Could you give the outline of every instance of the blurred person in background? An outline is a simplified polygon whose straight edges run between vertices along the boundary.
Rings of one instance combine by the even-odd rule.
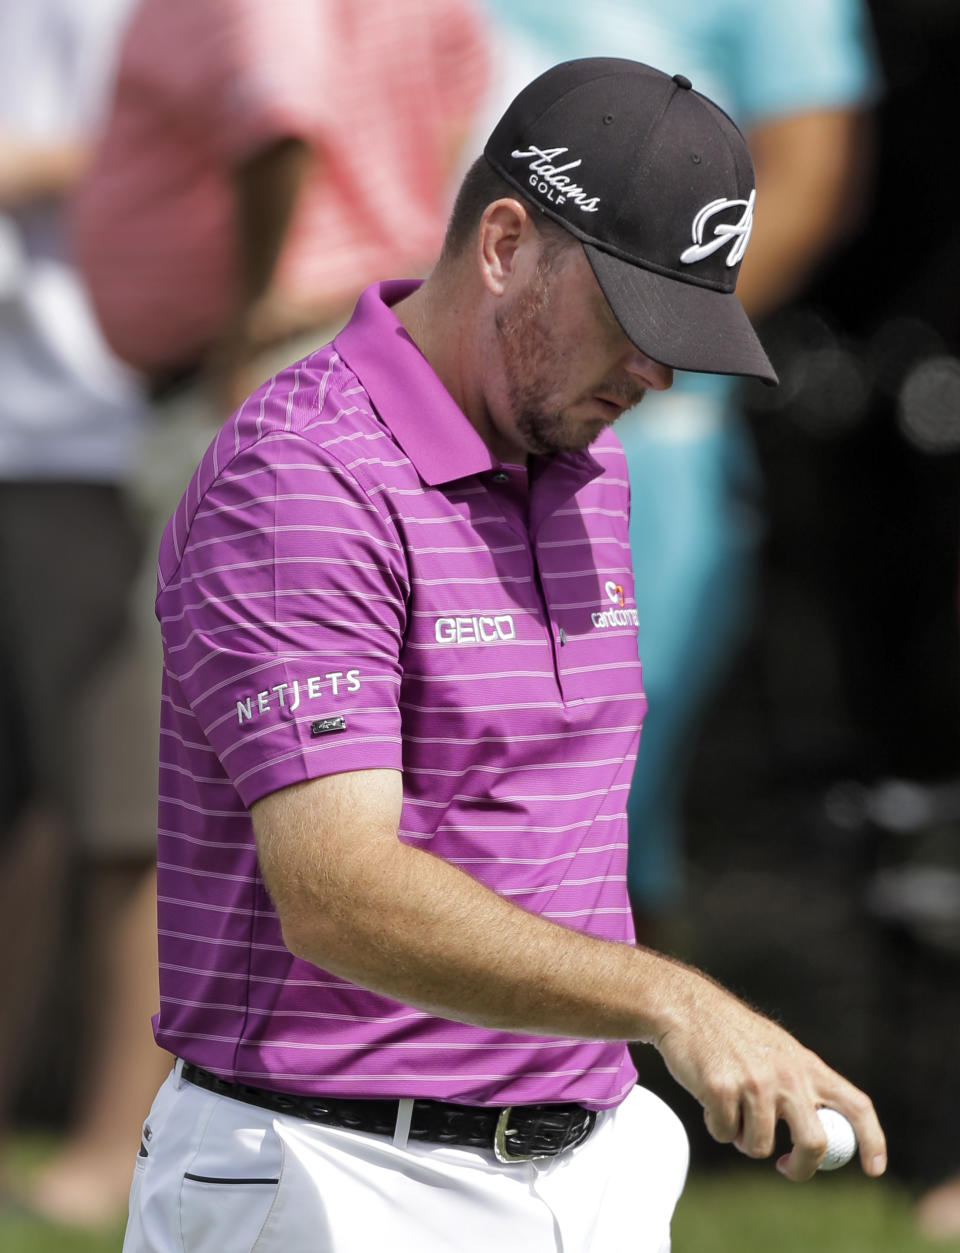
[[[293,359],[291,344],[342,324],[364,284],[389,267],[422,274],[438,250],[460,152],[486,81],[484,26],[467,0],[284,0],[142,0],[137,9],[122,52],[116,100],[90,175],[79,192],[75,220],[78,251],[102,326],[115,351],[194,417],[198,403],[205,403],[210,426],[200,425],[201,442],[270,372],[265,358]]]
[[[549,0],[485,0],[507,51],[498,61],[505,76],[524,75],[571,56],[624,55],[691,78],[694,87],[718,102],[744,130],[755,163],[758,205],[750,251],[744,260],[737,291],[751,319],[761,319],[793,297],[855,223],[864,185],[869,110],[879,91],[867,13],[860,0],[815,0],[802,6],[757,0],[601,0],[587,7]],[[631,486],[631,538],[639,619],[639,646],[649,707],[630,798],[630,891],[639,936],[650,941],[680,902],[682,890],[682,817],[685,787],[701,718],[750,628],[763,517],[762,483],[736,380],[716,375],[678,374],[672,390],[651,396],[617,426],[628,458]],[[498,101],[511,95],[512,80],[498,86]]]
[[[486,85],[485,26],[465,0],[185,0],[142,0],[133,11],[118,56],[116,90],[88,171],[73,200],[72,240],[103,331],[114,350],[148,383],[155,422],[134,490],[149,533],[136,592],[136,638],[111,677],[114,702],[127,726],[159,725],[160,651],[154,605],[158,537],[200,455],[222,420],[267,374],[335,334],[361,289],[383,272],[423,273],[439,249],[471,117]],[[128,808],[150,793],[151,848],[156,840],[156,735],[132,736],[124,751],[122,777]],[[95,1191],[112,1215],[122,1210],[129,1184],[129,1145],[122,1141],[122,1168],[103,1172]],[[130,945],[156,953],[155,881]],[[170,1066],[143,1019],[155,1065]],[[102,1055],[103,1084],[123,1059]],[[139,1092],[130,1110],[142,1119]],[[153,1072],[146,1104],[160,1082]],[[116,1031],[114,1053],[126,1047]]]
[[[0,0],[0,702],[0,951],[0,1133],[6,1139],[20,1092],[28,1102],[29,1054],[45,1002],[79,1076],[79,1120],[52,1166],[34,1185],[26,1201],[44,1215],[81,1223],[103,1216],[103,1192],[135,1138],[157,1070],[157,1052],[144,1019],[158,1003],[151,924],[155,822],[125,825],[118,807],[116,755],[127,735],[142,736],[155,751],[157,733],[152,723],[120,728],[108,716],[91,722],[88,708],[121,644],[142,541],[141,526],[123,489],[139,458],[147,411],[141,385],[104,345],[73,262],[66,229],[66,203],[88,160],[90,145],[109,89],[116,42],[129,7],[127,0]],[[78,904],[85,972],[76,1006],[53,984],[58,962],[73,971],[74,905]],[[123,1045],[107,1089],[91,1082],[85,1054],[112,1046],[114,1038]],[[5,1193],[17,1190],[4,1154],[1,1169]]]

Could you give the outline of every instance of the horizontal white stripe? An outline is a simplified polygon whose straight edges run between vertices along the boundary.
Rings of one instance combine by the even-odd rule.
[[[536,545],[538,550],[562,549],[568,551],[581,547],[594,548],[603,544],[612,544],[621,549],[625,547],[623,541],[614,535],[607,536],[601,535],[588,536],[584,535],[566,540],[538,541]]]
[[[603,665],[593,665],[570,667],[564,667],[563,672],[564,676],[578,675],[599,672],[609,672],[619,670],[635,671],[640,663],[639,657],[624,661],[614,662]],[[630,694],[639,697],[641,692],[637,691]]]
[[[483,773],[503,777],[519,773],[538,773],[542,771],[564,771],[576,769],[586,769],[591,770],[612,766],[618,767],[624,763],[623,755],[613,758],[585,759],[577,761],[522,763],[507,766],[489,765],[477,763],[465,768],[446,770],[435,767],[418,767],[405,765],[404,774],[446,777],[462,777],[466,774]]]
[[[226,971],[211,967],[207,968],[182,965],[160,961],[160,968],[173,972],[194,975],[212,979],[223,979],[291,988],[322,989],[349,990],[354,986],[343,980],[333,978],[309,980],[290,978],[269,977],[250,973],[246,970],[238,971]],[[410,1014],[425,1019],[432,1017],[428,1014],[413,1010]]]
[[[231,794],[235,793],[232,782],[227,776],[214,777],[198,775],[180,764],[162,758],[159,763],[159,770],[174,773],[188,779],[198,786],[211,787],[219,787],[230,790]]]
[[[179,828],[161,827],[158,831],[158,835],[168,839],[179,840],[197,847],[212,850],[220,849],[246,853],[254,851],[254,846],[249,836],[249,812],[245,809],[238,809],[232,816],[233,820],[247,824],[247,835],[243,838],[236,841],[214,841],[205,836],[197,836]]]
[[[302,556],[272,557],[269,564],[271,569],[287,566],[327,566],[369,569],[393,577],[396,573],[393,567],[383,564],[356,560],[352,557],[331,557],[313,554]],[[265,563],[261,560],[251,560],[214,565],[183,573],[179,581],[168,586],[170,591],[186,589],[202,580],[224,574],[232,574],[251,570],[262,571]],[[313,530],[342,537],[349,535],[369,540],[369,536],[364,532],[348,530],[344,528],[316,526]],[[384,543],[379,546],[401,551],[399,545]],[[231,598],[243,600],[243,595],[230,593]],[[232,541],[225,539],[227,545]]]
[[[192,553],[197,553],[204,549],[226,543],[233,545],[248,539],[254,539],[266,536],[290,533],[297,535],[315,533],[329,534],[332,528],[316,524],[301,523],[297,524],[285,524],[251,528],[244,531],[231,531],[227,534],[213,536],[202,539],[192,539],[188,549]],[[389,547],[399,550],[397,545],[390,544]]]
[[[493,517],[486,519],[466,519],[457,514],[419,517],[415,516],[409,516],[397,513],[390,513],[391,520],[395,522],[399,521],[409,526],[421,525],[426,526],[448,526],[452,529],[467,528],[472,530],[475,522],[490,521],[496,521]],[[412,544],[411,549],[416,552],[416,545]]]
[[[194,753],[202,753],[216,759],[217,755],[212,746],[206,743],[186,740],[176,729],[161,727],[159,734],[161,738],[172,738],[182,750]]]
[[[320,1054],[354,1054],[381,1051],[385,1054],[408,1052],[437,1051],[440,1042],[436,1039],[420,1041],[392,1041],[385,1043],[381,1040],[320,1043],[305,1042],[300,1040],[257,1039],[256,1047],[263,1050],[278,1049]],[[482,1043],[454,1040],[443,1037],[442,1050],[481,1053],[503,1051],[521,1053],[531,1053],[548,1049],[572,1050],[582,1045],[585,1041],[534,1037],[528,1042],[509,1040],[491,1043]],[[429,1078],[456,1081],[466,1076],[450,1073],[446,1075],[423,1076]],[[189,1038],[220,1039],[216,1037],[187,1033]],[[328,1076],[338,1081],[352,1081],[348,1075]],[[519,1077],[525,1078],[535,1076],[539,1073],[524,1071]],[[367,1079],[396,1077],[397,1076],[362,1076]],[[479,1077],[508,1077],[511,1071],[499,1076],[474,1076]],[[163,997],[163,1003],[178,1003]],[[545,1075],[565,1072],[538,1072]],[[300,1080],[311,1078],[301,1074]],[[328,1075],[323,1075],[323,1082],[327,1081]],[[252,1072],[236,1071],[245,1075]]]
[[[237,785],[258,774],[299,756],[308,756],[335,748],[336,741],[325,744],[319,741],[314,745],[304,746],[299,750],[281,755],[255,765],[238,776],[236,780]],[[383,744],[398,745],[401,737],[381,736],[367,736],[360,738],[353,738],[351,742],[352,746],[364,744]]]
[[[547,731],[540,733],[517,734],[510,732],[510,743],[550,743],[571,737],[582,738],[601,736],[635,734],[639,728],[633,723],[627,725],[593,728],[581,728],[573,727],[568,730]],[[422,744],[437,744],[447,746],[463,746],[470,747],[486,743],[503,745],[503,736],[482,736],[461,738],[448,736],[414,736],[405,732],[403,737],[406,742]]]
[[[616,888],[607,873],[590,877],[564,880],[541,886],[528,886],[513,888],[506,888],[501,886],[496,889],[498,895],[505,897],[524,897],[528,899],[538,896],[554,893],[563,889],[576,888],[601,884]],[[587,913],[600,912],[610,912],[605,910],[588,910]]]
[[[451,683],[456,684],[480,680],[490,681],[508,679],[530,679],[554,681],[554,670],[541,669],[531,671],[525,670],[482,671],[473,673],[458,673],[454,675],[446,674],[442,675],[422,674],[416,676],[415,680],[418,684],[437,683]],[[536,642],[542,644],[544,640]]]
[[[532,575],[524,573],[516,575],[499,574],[492,576],[468,576],[452,575],[442,578],[430,579],[418,577],[414,580],[417,587],[478,586],[490,586],[499,587],[513,585],[533,584],[534,580]],[[511,607],[505,603],[499,612],[508,612]]]
[[[600,854],[625,851],[629,844],[625,840],[596,846],[585,846],[543,858],[517,857],[502,855],[483,857],[471,857],[445,858],[453,863],[461,866],[490,864],[544,866],[559,862],[577,860]]]
[[[599,517],[609,517],[627,521],[627,513],[622,509],[609,509],[598,506],[581,505],[576,507],[557,510],[550,516],[555,519],[565,517],[580,518],[588,516]]]
[[[238,908],[235,904],[224,905],[205,900],[201,901],[158,894],[158,902],[185,909],[208,913],[230,914],[252,921],[256,919],[276,918],[274,911],[242,907]]]
[[[159,927],[157,936],[174,941],[182,941],[189,945],[199,944],[214,948],[221,947],[240,949],[250,951],[253,946],[248,940],[234,940],[221,936],[205,936],[192,933],[186,933]],[[289,950],[283,945],[272,945],[259,941],[256,946],[257,951],[284,953],[289,954]]]
[[[627,916],[631,911],[629,907],[602,907],[598,908],[583,909],[575,911],[545,911],[538,916],[551,919],[566,919],[586,917],[591,918],[603,915]]]
[[[203,870],[198,868],[161,861],[158,861],[157,869],[183,875],[190,879],[212,880],[220,882],[239,884],[246,886],[255,886],[262,882],[259,875],[243,875],[224,872]]]
[[[615,792],[628,790],[631,783],[627,782],[584,792],[569,792],[556,790],[547,794],[539,795],[530,793],[498,795],[495,799],[487,793],[458,793],[450,797],[445,797],[435,801],[405,797],[405,803],[416,808],[427,808],[446,809],[458,803],[487,803],[495,806],[510,805],[524,806],[543,802],[547,802],[555,806],[609,795]]]
[[[572,579],[594,579],[606,581],[629,577],[630,571],[626,568],[613,568],[607,567],[601,570],[595,565],[584,569],[557,571],[541,570],[541,576],[544,582],[557,582]],[[604,602],[605,606],[613,602]]]
[[[252,591],[217,594],[216,605],[251,602],[267,599],[272,601],[290,597],[300,598],[306,595],[318,595],[323,593],[325,589],[321,588],[298,586],[268,588],[260,591]],[[164,615],[162,625],[168,628],[167,634],[171,625],[182,621],[199,610],[203,610],[210,602],[205,596],[199,600],[187,602],[181,611],[175,615]],[[357,561],[319,557],[311,560],[312,565],[329,564],[339,567],[348,566],[352,568],[372,570],[379,573],[385,570],[392,575],[390,568]],[[377,599],[394,600],[397,598],[385,597]],[[362,599],[367,599],[366,595],[361,592]]]
[[[291,720],[279,718],[279,711],[272,711],[278,715],[274,721],[268,720],[254,727],[247,723],[239,731],[238,737],[230,741],[223,749],[220,756],[223,763],[237,751],[260,740],[268,738],[283,730],[289,730]],[[354,711],[359,715],[392,717],[397,714],[397,705],[386,706],[365,706]],[[291,721],[298,727],[308,725],[318,718],[324,716],[321,709],[314,710]],[[237,723],[237,714],[235,705],[231,704],[230,710],[213,725],[217,728],[227,722]],[[261,718],[268,719],[268,714],[263,714]],[[353,737],[349,737],[352,742],[358,742]],[[305,750],[308,746],[305,742],[303,746]]]
[[[184,809],[189,812],[199,814],[211,818],[236,818],[238,811],[234,808],[218,810],[192,804],[181,797],[160,792],[158,802],[174,808]],[[222,847],[236,848],[242,846],[235,844],[227,844]]]
[[[505,598],[495,603],[487,602],[479,606],[473,605],[468,613],[454,616],[497,616],[501,614],[508,614],[517,619],[529,618],[542,619],[543,610],[539,602],[530,606],[523,606]],[[437,607],[427,609],[413,609],[408,612],[411,619],[435,619],[442,616],[450,616]],[[456,578],[448,581],[456,585]],[[511,644],[524,642],[509,640]]]
[[[404,700],[399,701],[400,709],[420,713],[451,716],[458,718],[468,714],[499,712],[517,712],[531,710],[549,710],[554,712],[563,708],[563,702],[559,699],[553,701],[515,702],[511,703],[486,705],[426,706],[420,705]]]
[[[297,502],[315,505],[333,505],[339,510],[353,510],[363,514],[381,517],[380,511],[367,500],[360,501],[351,499],[341,494],[336,495],[302,492],[277,492],[247,497],[242,502],[217,505],[208,502],[196,512],[195,522],[205,522],[212,518],[225,515],[233,521],[240,514],[260,506],[272,506]],[[233,536],[234,532],[230,531],[221,538],[229,541]],[[335,532],[338,528],[325,528]]]
[[[489,645],[456,645],[445,643],[405,641],[405,649],[421,652],[434,652],[441,651],[453,654],[462,649],[478,647],[498,650],[509,649],[509,650],[534,648],[540,650],[550,647],[550,638],[545,631],[535,639],[522,639],[516,638]],[[435,676],[439,680],[455,681],[459,676],[455,675],[445,676]],[[443,615],[431,614],[424,616],[438,617]],[[426,676],[416,675],[419,681]],[[513,616],[518,617],[518,612],[514,609]],[[474,613],[472,616],[481,616]]]
[[[402,467],[407,467],[411,465],[409,459],[402,454],[399,458],[388,460],[372,457],[361,457],[344,463],[347,469],[352,472],[358,467],[372,468],[377,471],[384,470],[392,470]]]
[[[320,474],[328,477],[332,475],[340,479],[347,477],[344,467],[337,461],[326,463],[316,459],[317,455],[322,452],[318,445],[293,434],[277,433],[261,438],[260,444],[275,443],[282,439],[286,441],[296,441],[298,447],[306,446],[313,450],[313,458],[308,461],[269,461],[245,471],[239,472],[228,466],[219,477],[221,483],[231,485],[245,482],[263,475],[272,477],[281,472],[294,471]]]
[[[494,547],[484,544],[465,544],[439,547],[418,546],[410,549],[410,553],[418,557],[440,555],[462,555],[466,557],[479,553],[487,557],[505,556],[517,553],[525,553],[529,550],[523,545],[498,546]]]
[[[531,710],[548,710],[555,711],[564,709],[563,703],[559,698],[555,701],[527,702],[518,701],[510,704],[439,706],[424,706],[401,700],[399,704],[400,709],[421,713],[458,717],[467,714],[498,712],[509,712],[518,713]],[[616,693],[603,695],[591,694],[576,698],[577,707],[583,708],[627,701],[632,702],[639,700],[639,693],[631,691],[626,693]],[[450,682],[455,685],[457,676],[452,676]],[[441,738],[438,742],[449,742]],[[553,738],[548,734],[543,738]],[[495,743],[497,737],[491,737]]]
[[[223,1002],[198,1000],[168,996],[164,997],[164,1003],[198,1009],[218,1011],[228,1010],[255,1017],[275,1019],[292,1018],[297,1020],[304,1019],[390,1025],[413,1021],[424,1021],[424,1014],[402,1013],[386,1016],[377,1016],[315,1011],[302,1009],[286,1010],[275,1008],[260,1009],[245,1003],[241,1005],[235,1000]],[[410,1045],[396,1044],[389,1047],[414,1047]],[[322,1047],[344,1048],[342,1044]],[[466,1047],[452,1044],[451,1047]],[[481,1048],[494,1046],[473,1046]]]

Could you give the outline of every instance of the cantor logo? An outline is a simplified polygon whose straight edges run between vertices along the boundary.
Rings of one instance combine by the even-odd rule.
[[[591,614],[591,620],[594,628],[599,629],[628,626],[639,627],[639,621],[636,609],[626,609],[625,604],[625,594],[622,586],[611,580],[605,583],[604,591],[611,605],[607,608]]]
[[[609,600],[621,608],[625,606],[624,592],[622,586],[609,580],[605,585],[605,592]]]

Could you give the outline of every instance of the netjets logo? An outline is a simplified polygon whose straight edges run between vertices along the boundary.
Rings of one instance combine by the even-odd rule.
[[[606,607],[601,611],[592,613],[591,618],[594,628],[600,629],[626,626],[639,627],[639,621],[636,609],[626,609],[625,604],[625,596],[623,587],[611,580],[606,582],[604,588],[605,595],[610,603],[610,607]]]
[[[756,193],[754,189],[747,200],[722,198],[712,201],[699,210],[693,220],[692,229],[693,244],[681,254],[680,261],[684,264],[692,264],[704,259],[730,243],[730,250],[726,258],[726,266],[733,267],[742,260],[751,234]],[[712,236],[704,243],[704,236],[708,225],[716,215],[740,207],[744,210],[736,223],[722,222],[714,224]]]

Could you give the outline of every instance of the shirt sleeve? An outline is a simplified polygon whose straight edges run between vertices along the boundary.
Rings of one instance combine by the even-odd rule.
[[[303,436],[285,434],[264,438],[239,456],[217,477],[197,507],[176,573],[158,597],[166,670],[247,806],[269,792],[314,777],[364,768],[402,768],[399,691],[408,586],[403,548],[388,515],[346,467]]]

